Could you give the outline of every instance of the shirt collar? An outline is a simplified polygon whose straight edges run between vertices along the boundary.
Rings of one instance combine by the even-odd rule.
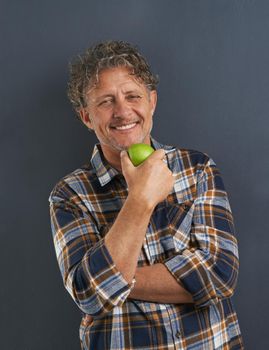
[[[112,167],[105,158],[102,151],[100,143],[96,143],[94,147],[92,154],[91,161],[92,166],[95,171],[101,186],[103,186],[110,182],[116,175],[121,174],[118,170]],[[160,143],[151,136],[150,135],[151,146],[156,150],[161,148],[165,150],[165,153],[169,153],[174,147],[172,146],[164,145]]]

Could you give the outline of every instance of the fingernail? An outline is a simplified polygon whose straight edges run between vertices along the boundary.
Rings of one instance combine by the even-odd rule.
[[[122,150],[124,151],[121,151],[120,156],[122,157],[125,153],[126,155],[126,151]]]

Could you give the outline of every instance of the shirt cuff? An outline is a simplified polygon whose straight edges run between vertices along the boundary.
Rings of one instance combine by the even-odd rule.
[[[99,298],[101,298],[107,306],[106,308],[111,308],[115,306],[120,306],[124,303],[127,298],[133,287],[134,283],[128,283],[124,278],[121,272],[117,268],[106,246],[103,238],[95,244],[94,248],[90,250],[89,254],[83,259],[83,270],[88,272],[87,273],[90,278],[90,285],[92,286]]]

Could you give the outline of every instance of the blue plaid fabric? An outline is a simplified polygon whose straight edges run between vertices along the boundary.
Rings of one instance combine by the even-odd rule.
[[[125,280],[115,264],[104,243],[104,238],[118,215],[128,194],[128,190],[123,176],[105,160],[99,143],[95,145],[90,162],[61,179],[54,188],[49,196],[51,224],[56,255],[65,287],[83,314],[79,334],[82,349],[102,350],[139,349],[148,350],[185,349],[192,350],[243,349],[243,343],[236,313],[231,299],[236,286],[239,265],[237,240],[235,236],[232,213],[220,173],[213,160],[206,153],[161,144],[151,137],[151,144],[154,149],[164,149],[168,166],[175,176],[174,188],[165,200],[156,206],[150,220],[137,264],[138,268],[162,262],[174,277],[179,282],[192,294],[194,304],[165,304],[132,299],[128,298],[131,286]],[[93,316],[91,322],[87,322],[87,315]]]

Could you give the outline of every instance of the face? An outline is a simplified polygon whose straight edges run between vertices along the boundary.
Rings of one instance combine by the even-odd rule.
[[[144,84],[140,83],[130,73],[130,69],[123,67],[107,69],[100,72],[98,84],[89,90],[86,95],[87,107],[80,112],[81,119],[87,127],[94,131],[101,145],[103,151],[107,159],[116,155],[119,156],[120,151],[126,149],[134,143],[145,143],[150,144],[150,134],[152,127],[152,118],[156,105],[157,99],[157,95],[156,91],[149,91]],[[118,129],[123,126],[126,127],[123,129]]]

